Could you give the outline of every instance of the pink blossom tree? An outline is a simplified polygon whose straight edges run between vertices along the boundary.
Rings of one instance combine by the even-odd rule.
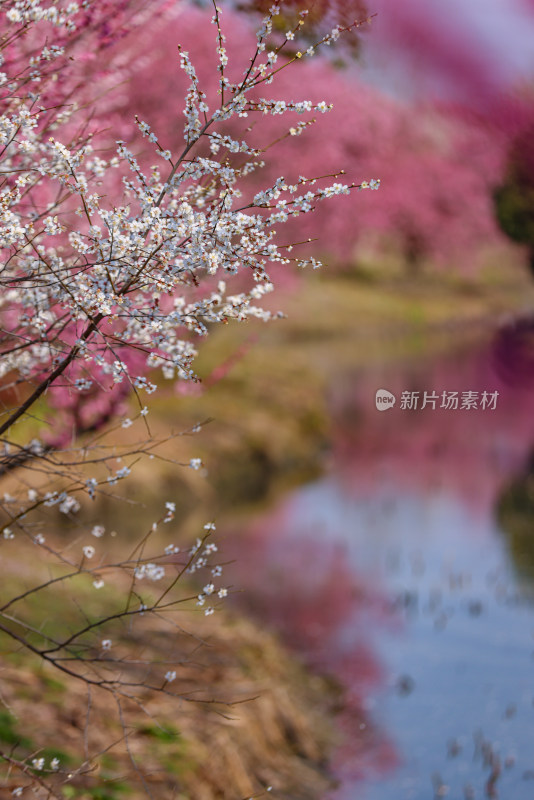
[[[487,124],[486,120],[445,106],[408,104],[368,85],[354,61],[341,71],[336,65],[337,42],[328,49],[334,58],[309,58],[312,49],[308,42],[294,69],[281,71],[273,91],[275,97],[311,98],[317,104],[327,94],[334,107],[321,125],[308,125],[305,148],[300,137],[287,134],[272,150],[264,150],[280,137],[275,118],[265,119],[264,124],[249,131],[258,149],[269,154],[265,170],[272,181],[281,173],[289,181],[315,170],[319,160],[322,174],[335,173],[342,163],[347,175],[380,174],[382,183],[381,195],[355,201],[340,197],[317,208],[313,216],[288,225],[292,238],[320,240],[305,247],[308,253],[323,252],[343,268],[359,257],[361,246],[371,238],[376,242],[397,244],[412,268],[426,260],[467,270],[476,268],[479,249],[504,242],[495,219],[492,196],[504,173],[508,133]],[[122,127],[136,110],[161,133],[161,140],[171,147],[179,135],[166,98],[187,88],[165,65],[173,58],[175,26],[198,66],[202,82],[215,67],[206,21],[209,10],[186,5],[175,8],[162,26],[148,27],[144,32],[146,57],[138,64],[131,56],[126,39],[119,56],[125,79],[118,92],[107,96],[114,129]],[[232,20],[225,43],[229,54],[237,54],[254,43],[250,14],[227,10],[227,18]],[[321,24],[321,14],[339,15],[338,5],[326,4],[315,10]],[[251,173],[244,189],[252,197],[258,186],[258,173]],[[238,138],[248,125],[232,119],[227,127]],[[154,70],[163,77],[155,86],[149,79]],[[293,58],[298,51],[293,40],[288,41]],[[294,5],[284,3],[284,9],[294,14]],[[380,12],[390,18],[391,8]],[[276,33],[283,41],[283,29]]]

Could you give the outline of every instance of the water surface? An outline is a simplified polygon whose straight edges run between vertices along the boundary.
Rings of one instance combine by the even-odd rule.
[[[323,478],[292,493],[239,539],[235,581],[244,588],[243,599],[257,619],[274,627],[313,668],[334,673],[346,688],[345,707],[338,722],[346,740],[336,755],[336,769],[341,781],[335,800],[427,800],[434,797],[531,799],[534,794],[534,478],[531,455],[534,444],[534,393],[522,357],[501,340],[471,352],[340,376],[331,386],[332,446]],[[452,391],[499,392],[496,409],[400,409],[400,396],[407,390],[420,393]],[[392,390],[399,400],[391,411],[377,412],[374,400],[377,388]]]

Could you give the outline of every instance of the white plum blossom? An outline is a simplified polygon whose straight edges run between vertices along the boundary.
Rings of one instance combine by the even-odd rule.
[[[141,580],[146,577],[152,581],[160,581],[165,575],[165,569],[163,566],[150,562],[139,566],[134,569],[134,574],[137,579]]]
[[[157,458],[145,403],[158,389],[157,378],[200,384],[195,368],[198,344],[216,326],[256,320],[271,322],[285,316],[264,299],[275,289],[270,273],[288,265],[320,267],[314,256],[299,258],[296,242],[288,243],[282,225],[313,212],[318,203],[363,189],[377,190],[381,181],[345,177],[343,170],[326,176],[266,178],[264,137],[255,135],[265,118],[280,126],[280,138],[304,135],[317,115],[330,112],[328,101],[282,98],[269,89],[280,71],[303,53],[285,45],[295,40],[307,12],[286,36],[279,24],[280,5],[275,2],[262,21],[256,37],[256,51],[243,57],[241,66],[230,63],[217,5],[214,13],[219,96],[206,95],[188,53],[178,46],[179,65],[188,79],[177,148],[137,117],[133,136],[112,131],[116,153],[108,157],[109,144],[93,122],[90,102],[80,102],[65,72],[74,61],[83,75],[83,56],[76,37],[92,14],[92,0],[7,0],[1,14],[6,29],[0,54],[2,98],[0,113],[0,248],[3,254],[0,275],[0,383],[23,384],[22,403],[4,409],[0,424],[4,466],[20,466],[26,458],[38,460],[39,488],[3,495],[7,508],[2,540],[12,539],[15,524],[35,545],[46,546],[36,520],[22,521],[40,509],[53,521],[58,513],[71,517],[82,508],[78,496],[95,500],[128,476],[139,457]],[[121,564],[86,564],[97,555],[94,545],[81,546],[82,558],[62,545],[34,552],[34,558],[56,555],[61,568],[41,588],[86,574],[96,591],[108,583],[109,591],[92,599],[104,601],[101,619],[88,612],[78,633],[68,627],[54,639],[34,636],[31,627],[23,630],[51,663],[78,661],[72,675],[111,690],[111,697],[120,698],[122,684],[133,700],[150,671],[135,666],[141,682],[126,667],[128,660],[108,655],[114,643],[106,636],[117,618],[132,624],[147,611],[155,618],[177,602],[169,594],[182,574],[205,570],[204,587],[195,600],[208,617],[230,590],[218,584],[223,568],[211,562],[218,549],[209,539],[217,526],[209,521],[192,547],[178,560],[179,547],[171,543],[153,555],[144,540]],[[45,401],[58,410],[56,420],[49,414],[50,433],[21,445],[7,442],[13,426],[22,437],[26,415],[38,423]],[[110,604],[114,569],[130,577],[127,604]],[[310,56],[343,33],[336,27],[305,53]],[[37,757],[22,765],[24,774],[45,770],[45,758]],[[202,458],[186,455],[181,465],[205,474]],[[134,420],[150,441],[128,442]],[[158,582],[168,576],[163,587],[150,587],[142,599],[138,581]],[[99,540],[106,532],[102,524],[79,528]],[[102,427],[109,424],[120,444],[103,442]],[[166,501],[163,522],[172,522],[177,504]],[[38,775],[33,775],[33,792],[49,789]],[[165,684],[177,680],[176,669],[165,672]],[[157,166],[146,166],[145,151],[154,155]],[[100,402],[112,398],[109,411],[101,412]],[[59,771],[60,759],[52,758],[49,770]],[[130,418],[125,410],[126,394],[131,394]],[[333,171],[318,162],[317,175]],[[92,653],[87,644],[89,631],[95,636]],[[15,787],[11,795],[21,796],[24,788]],[[159,526],[154,522],[145,541]],[[186,433],[200,432],[200,423]]]
[[[63,494],[59,497],[63,499],[59,505],[59,509],[61,513],[68,514],[69,512],[73,513],[77,512],[80,508],[80,504],[74,497],[67,495]]]
[[[84,393],[92,390],[101,372],[117,384],[126,382],[151,394],[157,387],[143,375],[130,376],[127,357],[118,357],[117,342],[145,354],[147,371],[157,366],[166,377],[195,381],[193,365],[197,349],[190,336],[206,336],[212,324],[256,318],[265,321],[281,317],[278,312],[264,310],[256,303],[273,287],[268,274],[271,265],[288,263],[288,245],[278,246],[279,226],[294,217],[312,212],[317,202],[360,188],[378,189],[378,180],[325,184],[326,179],[302,177],[290,187],[282,177],[258,191],[251,204],[243,204],[243,182],[252,171],[262,171],[261,151],[249,137],[239,141],[226,131],[231,118],[298,115],[328,112],[332,106],[325,101],[274,99],[257,94],[277,77],[280,46],[266,46],[273,29],[273,9],[264,17],[257,35],[258,50],[254,68],[235,84],[227,76],[228,57],[218,9],[212,19],[217,29],[222,104],[211,109],[188,53],[179,48],[179,62],[190,83],[185,100],[183,133],[187,156],[159,146],[157,134],[146,121],[136,119],[138,134],[147,139],[164,164],[145,173],[131,149],[121,140],[117,140],[117,155],[106,161],[95,153],[97,142],[65,136],[60,124],[46,141],[38,135],[49,111],[24,96],[24,72],[11,74],[10,62],[5,61],[6,79],[13,87],[0,120],[2,173],[16,172],[16,181],[0,192],[0,246],[11,251],[0,277],[0,288],[11,306],[21,310],[16,334],[30,344],[22,348],[6,348],[0,368],[0,376],[17,371],[22,377],[45,376],[35,390],[35,402],[48,388],[47,375]],[[14,25],[38,25],[45,22],[75,31],[76,3],[58,11],[54,3],[46,8],[34,0],[8,9],[7,19]],[[64,232],[62,207],[45,210],[37,226],[32,202],[36,173],[49,186],[49,194],[69,195],[73,211],[88,223]],[[62,48],[49,41],[33,59],[33,79],[39,84],[41,64],[62,55]],[[254,286],[232,293],[225,280],[242,271],[252,276]],[[119,169],[122,173],[122,194],[111,198],[106,188],[108,172]],[[69,378],[68,365],[81,360],[93,375]],[[62,122],[77,122],[75,103],[56,111]],[[24,412],[17,408],[0,423],[0,434],[7,430]],[[306,53],[311,56],[321,45],[336,40],[342,31],[337,27]],[[77,502],[65,497],[58,500],[62,513],[74,512]],[[64,318],[72,320],[77,338],[62,335]],[[290,126],[290,135],[301,135],[311,120]],[[112,486],[128,473],[126,467],[107,479]],[[285,32],[285,44],[293,41],[304,14],[296,27]],[[215,287],[204,277],[217,274],[226,277]],[[318,266],[315,260],[294,258],[295,264]],[[201,469],[200,459],[190,459],[192,469]],[[43,331],[48,331],[47,347],[41,346]],[[94,485],[87,483],[87,491],[94,498]],[[128,417],[121,422],[125,429],[132,423]]]

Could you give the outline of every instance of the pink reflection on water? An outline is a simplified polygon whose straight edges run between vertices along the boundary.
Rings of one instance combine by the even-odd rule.
[[[498,334],[490,347],[482,348],[476,355],[460,353],[400,370],[375,371],[347,377],[330,388],[333,413],[333,445],[332,464],[340,484],[352,493],[363,496],[393,482],[400,491],[449,492],[484,514],[491,509],[496,495],[512,474],[522,469],[528,457],[530,444],[534,439],[534,385],[532,380],[534,357],[532,323],[510,324]],[[479,403],[483,392],[499,392],[496,408],[448,410],[440,407],[444,392],[458,391],[461,405],[462,392],[477,392]],[[383,387],[395,394],[397,401],[393,409],[380,412],[375,409],[375,391]],[[418,394],[417,409],[401,409],[402,395],[404,391]],[[430,402],[423,408],[425,394],[438,396],[435,409]]]
[[[413,364],[386,367],[339,378],[330,390],[332,421],[331,483],[351,504],[381,498],[441,496],[443,502],[468,508],[471,521],[459,535],[475,539],[493,530],[489,523],[497,495],[513,474],[525,466],[534,437],[534,386],[529,378],[532,353],[529,345],[532,325],[528,321],[508,324],[492,342],[473,353],[461,353]],[[291,498],[249,529],[246,535],[229,543],[225,554],[236,559],[234,583],[243,589],[238,601],[254,617],[277,631],[286,643],[314,669],[334,676],[344,688],[338,725],[344,739],[333,760],[336,773],[345,788],[355,781],[387,776],[401,761],[388,732],[376,722],[371,702],[388,680],[375,648],[377,632],[404,630],[404,624],[387,599],[386,587],[362,567],[361,553],[350,552],[351,530],[335,532],[328,525],[351,517],[327,513],[307,505],[304,519]],[[422,394],[447,391],[500,392],[495,410],[399,409],[399,399],[404,389]],[[387,388],[398,397],[396,407],[383,413],[375,409],[376,388]],[[328,501],[328,496],[318,493],[314,502]],[[380,532],[370,528],[365,534],[372,538]]]
[[[368,697],[385,682],[385,674],[374,652],[369,633],[375,626],[400,625],[380,590],[354,571],[343,546],[335,545],[310,530],[310,536],[290,537],[291,511],[289,506],[283,505],[258,523],[243,537],[228,543],[224,555],[236,557],[235,582],[243,590],[237,602],[252,616],[276,631],[287,645],[318,673],[330,675],[343,687],[336,723],[342,738],[331,765],[341,782],[384,774],[397,766],[398,758],[394,746],[383,729],[374,723],[366,709]]]

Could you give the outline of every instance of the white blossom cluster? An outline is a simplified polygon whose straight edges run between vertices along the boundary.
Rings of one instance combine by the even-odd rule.
[[[141,565],[135,568],[134,573],[135,577],[139,580],[146,578],[151,581],[160,581],[165,575],[165,568],[152,562],[141,564]]]
[[[9,6],[5,12],[5,17],[10,23],[19,24],[29,24],[37,22],[46,22],[57,27],[64,27],[69,31],[75,30],[76,25],[73,19],[80,9],[79,3],[73,2],[65,3],[62,8],[55,3],[42,3],[37,0],[17,0],[13,3],[1,3],[5,6]],[[43,50],[48,53],[53,57],[55,50],[55,45]]]
[[[55,481],[24,490],[24,500],[4,494],[5,523],[0,527],[2,546],[18,548],[14,528],[22,530],[43,556],[55,555],[68,571],[12,601],[83,574],[103,596],[114,587],[109,577],[112,568],[126,570],[136,606],[87,624],[59,645],[47,639],[42,654],[49,661],[85,661],[84,648],[68,649],[83,634],[115,619],[165,610],[161,602],[183,573],[201,577],[193,601],[209,617],[232,590],[221,583],[223,567],[215,562],[217,547],[210,539],[216,524],[209,522],[190,550],[170,543],[152,556],[134,555],[119,565],[106,563],[103,544],[116,533],[97,523],[87,530],[91,543],[81,542],[76,549],[54,550],[52,537],[22,523],[27,513],[41,507],[71,520],[82,507],[79,495],[94,499],[98,490],[108,492],[131,473],[121,457],[107,455],[107,444],[76,449],[75,434],[92,431],[93,419],[81,420],[91,398],[112,395],[130,387],[140,400],[138,415],[119,420],[125,430],[139,417],[147,428],[145,397],[158,389],[151,374],[158,369],[165,379],[197,380],[193,370],[197,337],[206,336],[213,324],[257,318],[266,322],[282,315],[262,308],[263,299],[275,289],[268,272],[273,264],[321,265],[313,258],[293,258],[291,244],[278,244],[279,225],[313,211],[318,202],[355,189],[378,188],[378,181],[339,182],[343,171],[325,178],[278,179],[263,186],[252,196],[248,175],[262,172],[264,150],[254,143],[252,118],[292,116],[291,126],[281,137],[302,135],[314,120],[305,116],[329,112],[329,103],[264,98],[277,73],[303,53],[279,65],[283,46],[268,47],[278,6],[268,12],[257,35],[257,46],[238,83],[227,77],[228,60],[219,7],[214,8],[214,45],[218,58],[219,101],[211,109],[187,52],[179,49],[179,66],[190,80],[183,111],[183,143],[174,153],[145,120],[136,119],[140,142],[152,149],[157,166],[140,165],[133,147],[118,139],[115,156],[103,158],[97,135],[90,133],[90,109],[76,96],[76,84],[68,81],[72,45],[92,7],[109,9],[110,0],[0,0],[0,71],[0,383],[24,383],[23,402],[0,419],[0,470],[36,457]],[[2,437],[51,388],[82,401],[66,440],[35,439],[21,446]],[[86,670],[70,674],[96,684],[100,661],[104,665],[101,687],[113,687],[113,696],[122,684],[121,639],[99,638],[98,651]],[[58,758],[48,761],[37,752],[26,768],[42,789],[47,773],[62,772]],[[167,500],[160,522],[168,524],[174,520],[176,503]],[[188,467],[203,476],[206,470],[200,457],[189,458]],[[295,40],[306,14],[294,29],[285,33],[285,43]],[[177,680],[177,670],[167,670],[163,686]],[[107,670],[116,663],[121,670],[111,681]],[[54,478],[73,478],[63,491]],[[341,31],[334,31],[317,45],[335,40]],[[16,786],[10,794],[22,797],[23,787]],[[115,413],[118,406],[110,405],[109,418]]]
[[[32,768],[38,771],[42,771],[46,768],[45,766],[46,762],[44,757],[40,757],[34,758],[31,761]],[[49,769],[52,771],[58,771],[60,764],[59,758],[55,757],[50,760],[50,765]]]
[[[197,606],[205,607],[207,599],[212,602],[204,608],[204,614],[208,616],[216,611],[212,603],[217,600],[222,600],[228,596],[228,588],[221,586],[216,586],[215,581],[222,576],[223,569],[220,564],[213,564],[212,558],[219,552],[216,543],[207,540],[216,529],[214,522],[204,524],[204,533],[202,537],[198,537],[193,545],[187,550],[182,551],[180,547],[172,543],[165,546],[163,552],[164,564],[148,560],[139,560],[133,568],[133,576],[137,581],[147,579],[152,582],[158,582],[165,578],[168,574],[165,563],[177,563],[173,561],[169,562],[168,558],[181,554],[186,560],[182,565],[187,574],[193,574],[203,570],[209,570],[209,579],[197,597]],[[170,501],[165,503],[167,513],[162,522],[168,522],[175,509],[175,503]],[[91,546],[84,546],[83,551],[84,557],[91,559],[95,553],[95,548]],[[98,575],[92,586],[98,589],[104,587],[104,582]],[[147,608],[147,604],[141,604],[141,608],[137,613],[143,614]],[[154,523],[152,527],[153,532],[157,529],[158,524]]]
[[[318,266],[314,259],[288,258],[288,245],[277,245],[277,225],[313,210],[317,202],[359,188],[378,188],[378,181],[346,184],[302,177],[293,185],[282,177],[247,201],[242,181],[251,171],[261,169],[260,151],[247,141],[235,139],[217,129],[231,117],[323,113],[332,107],[325,102],[258,99],[257,89],[275,79],[279,49],[270,52],[266,46],[279,7],[274,6],[264,20],[257,37],[257,49],[240,82],[231,84],[225,73],[228,61],[218,7],[214,17],[218,42],[220,105],[210,109],[187,52],[180,50],[180,65],[190,80],[184,108],[184,148],[176,154],[164,148],[147,122],[136,120],[141,135],[147,138],[164,162],[146,171],[123,141],[117,141],[117,156],[107,161],[95,154],[95,142],[72,137],[72,123],[78,113],[74,104],[58,108],[52,125],[49,110],[39,103],[40,62],[61,55],[64,49],[47,40],[31,64],[31,80],[7,73],[5,80],[14,90],[4,98],[0,122],[0,244],[4,265],[0,274],[2,326],[10,332],[1,352],[0,378],[12,372],[38,383],[38,394],[59,378],[80,392],[90,391],[99,373],[151,393],[157,387],[129,366],[128,347],[143,355],[146,371],[160,367],[165,378],[195,379],[192,363],[197,351],[191,336],[205,336],[212,324],[255,317],[265,321],[281,315],[264,309],[257,303],[274,288],[267,271],[274,262]],[[16,28],[24,24],[38,29],[44,20],[59,26],[75,26],[77,3],[44,5],[34,0],[4,2],[6,25]],[[228,282],[238,272],[249,276],[249,287],[233,293]],[[105,189],[117,185],[108,177],[118,169],[123,179],[120,197]],[[288,135],[301,135],[308,122],[291,127]],[[86,374],[70,375],[74,364],[81,365]],[[125,469],[109,477],[111,485],[124,476]],[[67,500],[60,508],[66,513],[75,509]],[[15,419],[9,418],[0,427],[2,433]]]

